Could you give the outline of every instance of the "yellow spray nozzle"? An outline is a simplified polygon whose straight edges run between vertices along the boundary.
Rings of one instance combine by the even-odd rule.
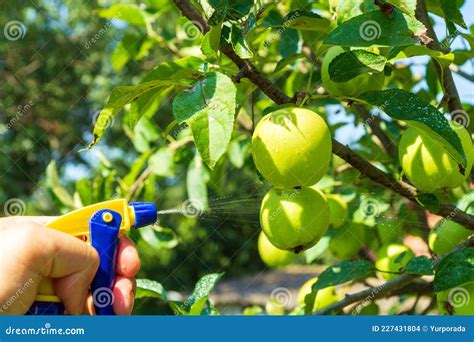
[[[125,199],[116,199],[95,204],[79,209],[73,211],[62,216],[47,224],[47,227],[51,228],[82,239],[89,244],[91,244],[89,228],[89,222],[92,216],[98,211],[103,209],[107,209],[118,213],[122,217],[120,228],[121,231],[128,231],[132,227],[142,227],[156,222],[156,208],[154,204],[143,202],[128,203]],[[40,284],[38,294],[35,301],[46,302],[60,302],[60,300],[54,293],[53,283],[51,279],[44,279]],[[103,222],[110,222],[114,219],[110,212],[104,212],[102,218]]]
[[[118,212],[122,217],[122,223],[120,229],[126,231],[135,225],[135,210],[128,203],[125,199],[118,199],[98,203],[75,210],[62,216],[51,222],[47,225],[48,227],[68,234],[74,236],[83,237],[86,242],[89,242],[89,221],[93,214],[99,210],[104,209],[109,209]]]

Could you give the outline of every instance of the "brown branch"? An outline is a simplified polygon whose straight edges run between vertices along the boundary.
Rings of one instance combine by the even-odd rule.
[[[395,293],[401,294],[402,287],[412,282],[420,276],[412,274],[404,274],[399,277],[393,280],[378,286],[369,288],[365,290],[352,294],[346,295],[344,299],[321,310],[314,312],[313,315],[323,315],[339,311],[352,304],[366,300],[372,301],[376,299],[387,297],[391,296],[391,292],[399,291]]]
[[[342,144],[336,140],[332,138],[333,149],[333,153],[337,155],[372,180],[416,203],[417,191],[414,187],[404,182],[396,180],[393,176],[380,170],[348,147]],[[230,45],[221,46],[221,51],[229,57],[241,70],[239,74],[243,77],[247,78],[258,87],[271,99],[278,104],[294,103],[297,97],[291,98],[276,86],[255,67],[250,61],[242,59],[235,53]],[[449,204],[440,204],[437,209],[431,209],[430,211],[435,214],[446,217],[474,231],[474,216],[468,214]],[[174,2],[184,16],[195,23],[198,28],[204,33],[208,31],[209,27],[204,19],[198,11],[186,0],[174,0]]]
[[[128,203],[131,199],[132,199],[142,184],[148,177],[152,172],[151,168],[147,166],[144,170],[136,180],[131,186],[126,197]]]
[[[450,67],[450,70],[455,73],[462,77],[471,82],[474,82],[474,75],[471,75],[463,71],[456,65],[452,64]]]
[[[352,109],[353,108],[361,115],[365,122],[370,128],[372,132],[379,140],[388,154],[393,158],[397,158],[397,153],[398,149],[397,146],[390,138],[381,127],[381,121],[379,117],[372,114],[368,109],[361,105],[352,105]]]
[[[452,73],[449,66],[442,66],[433,58],[434,65],[443,88],[444,94],[447,99],[448,109],[451,113],[456,110],[462,110],[462,105],[456,86],[454,82]],[[430,49],[446,53],[445,49],[441,45],[431,23],[426,6],[425,1],[423,0],[418,0],[417,2],[416,15],[417,19],[424,24],[427,30],[427,35],[432,39],[427,45]]]

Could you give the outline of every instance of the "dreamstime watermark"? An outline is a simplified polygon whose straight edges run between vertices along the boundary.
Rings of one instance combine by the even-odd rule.
[[[362,309],[370,304],[374,301],[377,294],[385,288],[386,284],[386,283],[383,284],[375,287],[374,286],[372,291],[369,296],[368,296],[351,310],[351,315],[359,315],[362,310]]]
[[[363,199],[360,205],[360,208],[367,218],[368,217],[377,217],[380,213],[381,209],[381,205],[379,201],[373,198],[367,198]]]
[[[194,217],[198,217],[202,215],[204,211],[204,205],[201,201],[194,199],[188,199],[183,202],[181,208],[183,215],[189,218]]]
[[[461,210],[456,207],[451,211],[449,212],[448,216],[444,217],[438,224],[438,226],[441,226],[445,224],[449,221],[453,221],[452,220],[460,211]]]
[[[279,109],[271,114],[271,121],[279,125],[285,126],[292,121],[291,120],[291,114],[289,110],[281,109]]]
[[[25,214],[26,210],[26,205],[24,201],[18,198],[12,198],[7,200],[4,204],[4,212],[5,216],[21,216]]]
[[[461,109],[457,109],[450,113],[451,120],[455,123],[454,128],[455,129],[467,128],[470,124],[470,118],[469,114],[465,111]]]
[[[294,189],[289,195],[288,192],[284,192],[283,196],[282,197],[286,200],[290,202],[294,201],[300,194],[300,190],[298,189]],[[283,209],[282,206],[278,206],[276,210],[272,211],[268,219],[272,222],[275,218],[276,219]],[[275,191],[279,191],[281,190],[277,190]]]
[[[444,50],[446,50],[450,48],[451,44],[453,41],[461,32],[456,29],[451,33],[451,34],[444,39],[444,40],[440,45],[440,47]]]
[[[273,43],[280,38],[283,32],[292,25],[295,20],[301,16],[301,15],[300,11],[295,11],[290,17],[286,18],[286,19],[282,25],[283,26],[276,31],[277,32],[270,33],[269,39],[264,42],[263,46],[268,49],[271,45]]]
[[[93,118],[93,126],[101,130],[105,130],[113,126],[115,121],[114,116],[108,111],[98,111],[94,113]]]
[[[359,28],[359,34],[362,39],[366,41],[371,41],[376,39],[379,38],[382,32],[380,24],[377,22],[372,20],[368,20],[368,21],[363,22]]]
[[[4,27],[4,35],[6,39],[12,41],[16,41],[21,39],[25,37],[26,33],[26,27],[23,22],[17,20],[13,20],[8,22],[7,22]]]
[[[172,132],[171,131],[171,135],[174,139],[178,139],[180,134],[189,127],[187,123],[184,123],[177,128],[177,129]]]
[[[34,281],[31,277],[27,281],[22,284],[19,284],[16,292],[11,296],[3,303],[1,304],[0,309],[0,313],[2,313],[8,310],[8,308],[12,306],[28,288],[32,285],[33,285]]]
[[[39,327],[35,328],[21,328],[9,326],[8,328],[5,328],[5,334],[8,335],[85,335],[85,328],[53,328],[50,323],[45,323],[44,326]]]
[[[448,293],[448,302],[452,307],[456,308],[465,306],[469,304],[471,298],[469,292],[463,287],[455,287],[451,289],[450,289]]]
[[[19,105],[16,112],[14,117],[7,121],[7,123],[1,126],[0,127],[0,135],[1,135],[7,132],[7,130],[11,129],[23,116],[30,111],[34,104],[33,101],[29,100],[25,105]]]
[[[114,302],[114,295],[112,290],[106,287],[100,287],[93,291],[92,296],[95,307],[102,308],[112,305]]]
[[[120,20],[122,14],[119,10],[116,15],[116,18],[111,19],[106,21],[106,23],[97,31],[95,35],[89,38],[84,44],[84,48],[87,50],[91,48],[96,43],[107,33],[110,28],[116,21]]]
[[[290,290],[284,287],[280,287],[276,288],[271,292],[269,301],[276,306],[285,308],[292,307],[294,304],[294,299],[292,294]]]
[[[182,30],[184,33],[184,40],[187,40],[192,41],[197,39],[201,36],[203,31],[204,31],[204,28],[200,22],[196,21],[188,21],[182,26]]]

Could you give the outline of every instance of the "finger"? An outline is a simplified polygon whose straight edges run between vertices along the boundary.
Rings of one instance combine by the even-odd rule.
[[[117,268],[116,270],[117,274],[126,277],[134,277],[138,272],[140,268],[140,260],[136,249],[132,241],[124,235],[120,238],[120,242],[117,255]]]
[[[48,224],[58,218],[60,216],[15,216],[13,217],[9,217],[1,218],[5,223],[12,224],[20,224],[25,223],[32,222],[43,225],[44,226]]]
[[[88,293],[86,300],[86,303],[84,309],[84,314],[89,315],[95,315],[95,311],[93,302],[93,298],[91,293]]]
[[[113,307],[116,315],[130,315],[133,309],[134,302],[134,298],[136,283],[134,279],[118,276],[115,283],[113,291],[114,297]]]
[[[97,270],[99,262],[98,254],[95,249],[74,237],[68,235],[61,232],[46,228],[42,228],[43,232],[41,232],[44,240],[41,247],[45,253],[46,259],[44,265],[37,271],[42,275],[49,278],[54,278],[54,287],[56,295],[62,300],[66,310],[69,314],[81,314],[83,309],[90,284]]]

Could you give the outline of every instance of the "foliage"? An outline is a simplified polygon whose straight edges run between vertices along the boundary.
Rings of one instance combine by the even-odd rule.
[[[463,1],[426,0],[428,13],[442,18],[447,33],[437,50],[425,20],[418,15],[415,0],[397,0],[384,7],[370,1],[227,1],[199,0],[188,2],[203,21],[185,17],[174,2],[167,0],[74,2],[69,0],[37,0],[35,5],[16,2],[0,14],[3,24],[17,17],[27,29],[23,39],[0,41],[0,77],[6,82],[0,88],[0,161],[3,175],[0,179],[0,205],[15,197],[25,201],[27,214],[55,215],[100,201],[121,197],[155,202],[160,209],[182,209],[186,215],[162,215],[158,225],[129,233],[139,249],[142,262],[137,291],[138,313],[217,314],[208,296],[219,280],[265,271],[257,251],[259,201],[271,186],[259,176],[251,156],[251,137],[256,123],[269,112],[295,105],[313,110],[324,118],[333,136],[394,181],[405,180],[396,153],[397,141],[409,125],[432,134],[463,168],[469,151],[465,151],[447,119],[449,114],[472,132],[472,103],[463,98],[456,111],[445,86],[451,69],[463,71],[472,54],[474,35],[460,9]],[[427,241],[426,216],[462,199],[470,203],[469,185],[406,199],[365,176],[363,172],[334,154],[328,174],[315,186],[326,193],[339,194],[348,203],[350,221],[363,224],[367,232],[363,250],[351,260],[338,260],[326,250],[335,229],[330,229],[321,242],[306,252],[299,262],[325,267],[306,302],[313,303],[317,291],[328,286],[357,282],[374,277],[373,254],[381,245],[376,226],[395,220],[404,233],[396,239],[418,236]],[[428,256],[413,258],[401,273],[416,276],[433,274],[436,293],[472,280],[472,248],[451,253],[438,264]],[[342,84],[366,73],[385,74],[384,90],[364,93],[358,97],[330,96],[321,87],[320,61],[330,46],[342,46],[346,50],[328,65],[331,79]],[[174,292],[184,293],[188,300],[175,300]],[[450,45],[454,39],[463,44]]]

